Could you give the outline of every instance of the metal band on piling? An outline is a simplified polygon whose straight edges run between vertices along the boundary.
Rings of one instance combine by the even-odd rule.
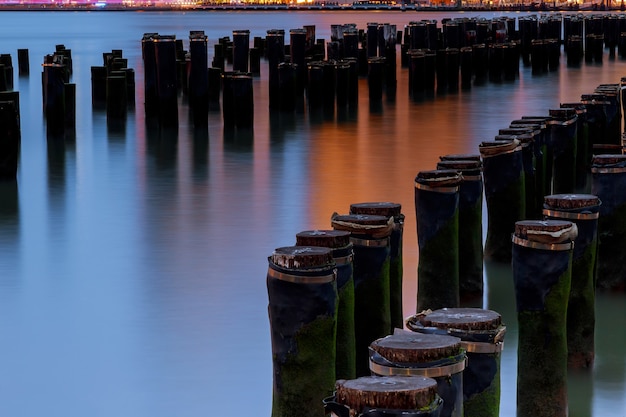
[[[392,367],[378,364],[374,362],[370,361],[369,366],[371,371],[378,375],[387,376],[420,376],[432,378],[445,377],[461,372],[466,368],[467,357],[463,360],[453,364],[439,367],[425,368],[406,368]]]
[[[354,245],[370,247],[384,247],[388,245],[389,245],[389,238],[377,239],[364,239],[352,237],[350,237],[350,243],[351,241]]]
[[[542,214],[545,216],[571,220],[593,220],[599,218],[599,212],[591,213],[577,213],[546,209],[543,209]]]
[[[443,193],[457,193],[459,190],[459,186],[449,187],[434,187],[417,182],[415,184],[415,188],[422,190]]]
[[[336,272],[332,274],[328,275],[316,276],[305,276],[289,274],[277,271],[273,269],[269,268],[268,271],[268,276],[284,281],[295,283],[312,284],[320,284],[333,282],[336,278]]]
[[[516,236],[512,236],[512,241],[515,245],[526,247],[533,249],[540,249],[552,251],[565,251],[573,249],[574,243],[573,241],[564,243],[553,244],[547,243],[543,243],[520,238]]]
[[[504,342],[490,343],[483,342],[479,342],[461,341],[462,347],[469,353],[497,353],[502,352],[504,346]]]

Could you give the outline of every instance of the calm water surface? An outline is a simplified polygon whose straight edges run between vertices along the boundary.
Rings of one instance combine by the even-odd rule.
[[[490,139],[513,119],[526,115],[545,115],[560,102],[575,101],[601,83],[617,83],[626,72],[626,63],[605,58],[604,65],[585,65],[575,70],[562,70],[536,77],[525,67],[516,82],[482,86],[415,104],[408,99],[406,69],[398,69],[398,99],[371,113],[363,79],[358,111],[341,119],[314,120],[305,114],[269,118],[265,61],[261,79],[255,80],[255,125],[253,138],[224,136],[219,112],[211,114],[208,131],[193,132],[181,97],[179,132],[163,136],[146,131],[143,114],[143,69],[139,45],[143,32],[174,34],[186,42],[190,30],[205,30],[212,45],[235,29],[249,29],[253,38],[272,28],[291,29],[315,23],[318,38],[329,39],[332,23],[396,23],[400,29],[411,20],[444,18],[453,15],[377,12],[45,13],[0,12],[0,53],[11,53],[17,69],[17,48],[30,49],[31,76],[14,81],[21,98],[22,150],[17,183],[0,185],[0,416],[129,416],[138,417],[270,415],[272,371],[265,279],[268,255],[277,247],[294,244],[297,231],[329,227],[332,212],[347,213],[350,203],[369,201],[401,202],[406,218],[404,241],[404,313],[410,315],[415,311],[417,257],[413,181],[417,171],[433,169],[440,154],[477,153],[479,141]],[[626,296],[599,294],[597,306],[597,360],[592,372],[570,375],[570,416],[626,416]],[[47,141],[41,107],[41,62],[59,43],[72,50],[77,97],[76,138]],[[121,48],[137,75],[137,106],[122,129],[107,129],[105,114],[91,109],[90,66],[102,65],[102,53]],[[509,328],[502,366],[502,416],[515,416],[517,328],[510,266],[487,263],[485,277],[488,287],[483,306],[501,312]]]

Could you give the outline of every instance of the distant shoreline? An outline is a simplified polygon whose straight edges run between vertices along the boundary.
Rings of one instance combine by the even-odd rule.
[[[411,4],[404,5],[376,4],[357,5],[320,2],[316,3],[299,5],[275,4],[264,4],[226,5],[220,4],[191,7],[154,6],[146,7],[131,7],[119,5],[108,5],[104,7],[86,6],[70,6],[60,5],[56,6],[44,5],[0,5],[0,11],[47,11],[114,12],[124,11],[147,12],[167,12],[230,11],[357,11],[435,12],[567,12],[594,11],[615,11],[624,10],[619,8],[605,9],[592,4],[586,4],[581,7],[553,7],[549,3],[527,5],[519,4],[499,7],[491,6],[458,7],[438,6],[422,6]]]

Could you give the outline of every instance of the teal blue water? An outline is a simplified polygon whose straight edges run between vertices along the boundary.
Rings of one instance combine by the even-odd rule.
[[[329,39],[331,23],[355,23],[363,29],[367,22],[395,23],[400,29],[411,20],[444,18],[452,15],[390,12],[216,12],[204,13],[72,12],[0,12],[0,53],[10,53],[17,68],[17,48],[29,48],[31,76],[14,78],[21,102],[22,150],[17,182],[0,188],[0,416],[129,416],[138,417],[270,415],[272,388],[272,363],[265,281],[267,258],[276,247],[294,245],[296,232],[329,227],[332,212],[347,213],[351,203],[370,201],[401,202],[406,218],[404,238],[404,313],[414,314],[418,259],[413,197],[415,173],[434,168],[440,154],[478,153],[478,144],[523,115],[544,115],[561,102],[575,101],[601,83],[617,83],[626,72],[626,61],[604,59],[604,64],[583,64],[579,69],[566,69],[563,54],[559,71],[535,77],[523,66],[516,82],[486,85],[416,103],[408,98],[406,69],[398,69],[398,94],[394,103],[384,100],[380,110],[370,111],[366,81],[361,79],[358,111],[345,118],[313,119],[306,113],[269,119],[266,62],[262,62],[262,76],[254,80],[255,122],[253,139],[224,136],[220,113],[211,113],[205,133],[194,132],[188,120],[185,97],[180,98],[178,131],[170,137],[146,132],[143,111],[143,70],[140,41],[144,32],[173,34],[187,42],[189,30],[204,30],[209,38],[211,59],[214,42],[238,29],[250,29],[251,37],[264,35],[268,28],[288,29],[314,24],[319,38]],[[601,294],[597,295],[596,364],[590,372],[570,375],[570,416],[626,417],[626,296]],[[76,137],[48,141],[42,111],[41,62],[59,43],[72,50],[77,98]],[[137,108],[128,114],[124,129],[107,129],[106,114],[91,108],[90,66],[102,65],[102,53],[121,48],[137,76]],[[501,417],[515,416],[517,327],[510,265],[486,265],[485,307],[501,312],[508,327],[503,357]]]

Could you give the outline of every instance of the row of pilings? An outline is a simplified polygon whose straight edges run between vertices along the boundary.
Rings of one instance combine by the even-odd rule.
[[[415,179],[415,209],[419,251],[417,309],[404,323],[413,333],[397,330],[398,284],[402,282],[402,232],[405,218],[398,203],[382,202],[351,204],[349,214],[332,214],[329,229],[298,232],[295,246],[278,247],[270,257],[267,278],[274,375],[272,416],[322,415],[321,409],[339,416],[367,415],[370,408],[391,407],[393,415],[413,415],[415,405],[400,395],[409,383],[412,397],[424,398],[420,406],[427,416],[499,416],[500,355],[506,329],[496,311],[460,307],[461,301],[482,298],[483,259],[511,264],[518,324],[517,415],[522,416],[567,416],[567,375],[570,370],[584,371],[590,379],[594,361],[595,289],[625,290],[626,272],[621,261],[626,253],[626,231],[623,220],[626,210],[626,164],[621,126],[623,101],[621,84],[600,85],[577,102],[562,103],[544,115],[523,115],[498,131],[493,140],[481,142],[477,153],[442,155],[433,170],[419,172]],[[482,248],[482,212],[484,199],[487,207],[487,240]],[[424,385],[434,388],[424,393]]]
[[[331,25],[331,40],[315,39],[315,25],[288,30],[269,29],[264,37],[256,36],[251,40],[250,30],[232,30],[232,37],[222,37],[214,44],[213,57],[209,66],[208,40],[203,31],[190,31],[187,51],[182,40],[170,35],[146,33],[141,41],[145,73],[145,108],[147,118],[160,126],[178,126],[177,102],[178,92],[188,93],[193,125],[206,127],[208,111],[222,109],[225,127],[252,129],[253,124],[254,96],[252,79],[260,75],[262,59],[267,61],[270,110],[283,112],[322,111],[326,115],[355,106],[358,101],[358,78],[367,76],[369,104],[375,109],[383,99],[396,100],[398,48],[401,68],[408,72],[409,96],[419,100],[434,94],[453,92],[489,82],[511,82],[519,77],[520,63],[532,67],[532,74],[554,71],[560,67],[561,50],[565,50],[568,66],[578,66],[583,61],[601,63],[606,47],[613,58],[617,47],[621,58],[626,41],[626,19],[619,15],[590,16],[578,15],[535,15],[517,19],[508,17],[491,19],[469,18],[412,21],[400,30],[394,25],[383,23],[368,23],[366,28],[357,28],[355,24]]]
[[[590,379],[594,360],[595,289],[624,290],[626,277],[621,261],[626,243],[626,231],[622,226],[626,205],[623,194],[626,171],[622,129],[622,85],[601,85],[575,102],[561,103],[545,115],[523,115],[498,131],[493,140],[481,142],[477,155],[442,155],[434,171],[420,171],[415,180],[415,203],[419,252],[417,314],[406,321],[407,329],[426,332],[429,337],[394,331],[391,326],[391,286],[386,264],[390,263],[389,244],[395,214],[352,214],[331,216],[333,231],[317,230],[302,233],[321,239],[296,240],[296,246],[279,248],[270,256],[267,280],[274,363],[273,417],[301,414],[319,415],[320,398],[326,411],[339,416],[367,415],[372,407],[392,408],[394,415],[413,415],[415,404],[398,399],[407,382],[395,376],[412,377],[411,397],[419,394],[425,415],[466,416],[499,416],[499,356],[505,329],[498,320],[484,322],[475,317],[498,315],[494,312],[477,309],[458,309],[462,300],[482,296],[483,259],[512,264],[519,327],[517,407],[518,416],[567,416],[567,369],[585,369]],[[331,326],[347,319],[339,303],[349,298],[342,290],[349,246],[352,250],[355,350],[355,378],[347,377],[338,361],[346,360],[339,347],[345,347],[345,321],[340,332]],[[316,379],[317,392],[311,390],[310,375],[299,369],[323,369],[324,382]],[[323,333],[330,340],[336,336],[334,358],[331,341],[324,347],[326,355],[316,354]],[[487,242],[482,246],[483,197],[487,204]],[[469,341],[460,339],[466,353],[457,350],[459,341],[435,338],[469,334]],[[471,398],[479,386],[486,391],[485,397],[473,402]],[[315,261],[320,246],[328,248],[329,255]],[[445,384],[438,380],[438,365],[445,366]],[[339,243],[338,230],[350,232],[349,239]],[[325,285],[327,297],[321,296],[314,284]],[[437,387],[424,395],[424,385]],[[433,353],[435,348],[444,353],[445,359]],[[312,308],[319,307],[323,298],[324,312]],[[332,258],[337,247],[344,251]],[[309,319],[301,320],[301,314],[309,314]],[[293,322],[284,318],[294,313]],[[365,203],[373,206],[393,203]],[[428,318],[441,314],[439,321]]]

